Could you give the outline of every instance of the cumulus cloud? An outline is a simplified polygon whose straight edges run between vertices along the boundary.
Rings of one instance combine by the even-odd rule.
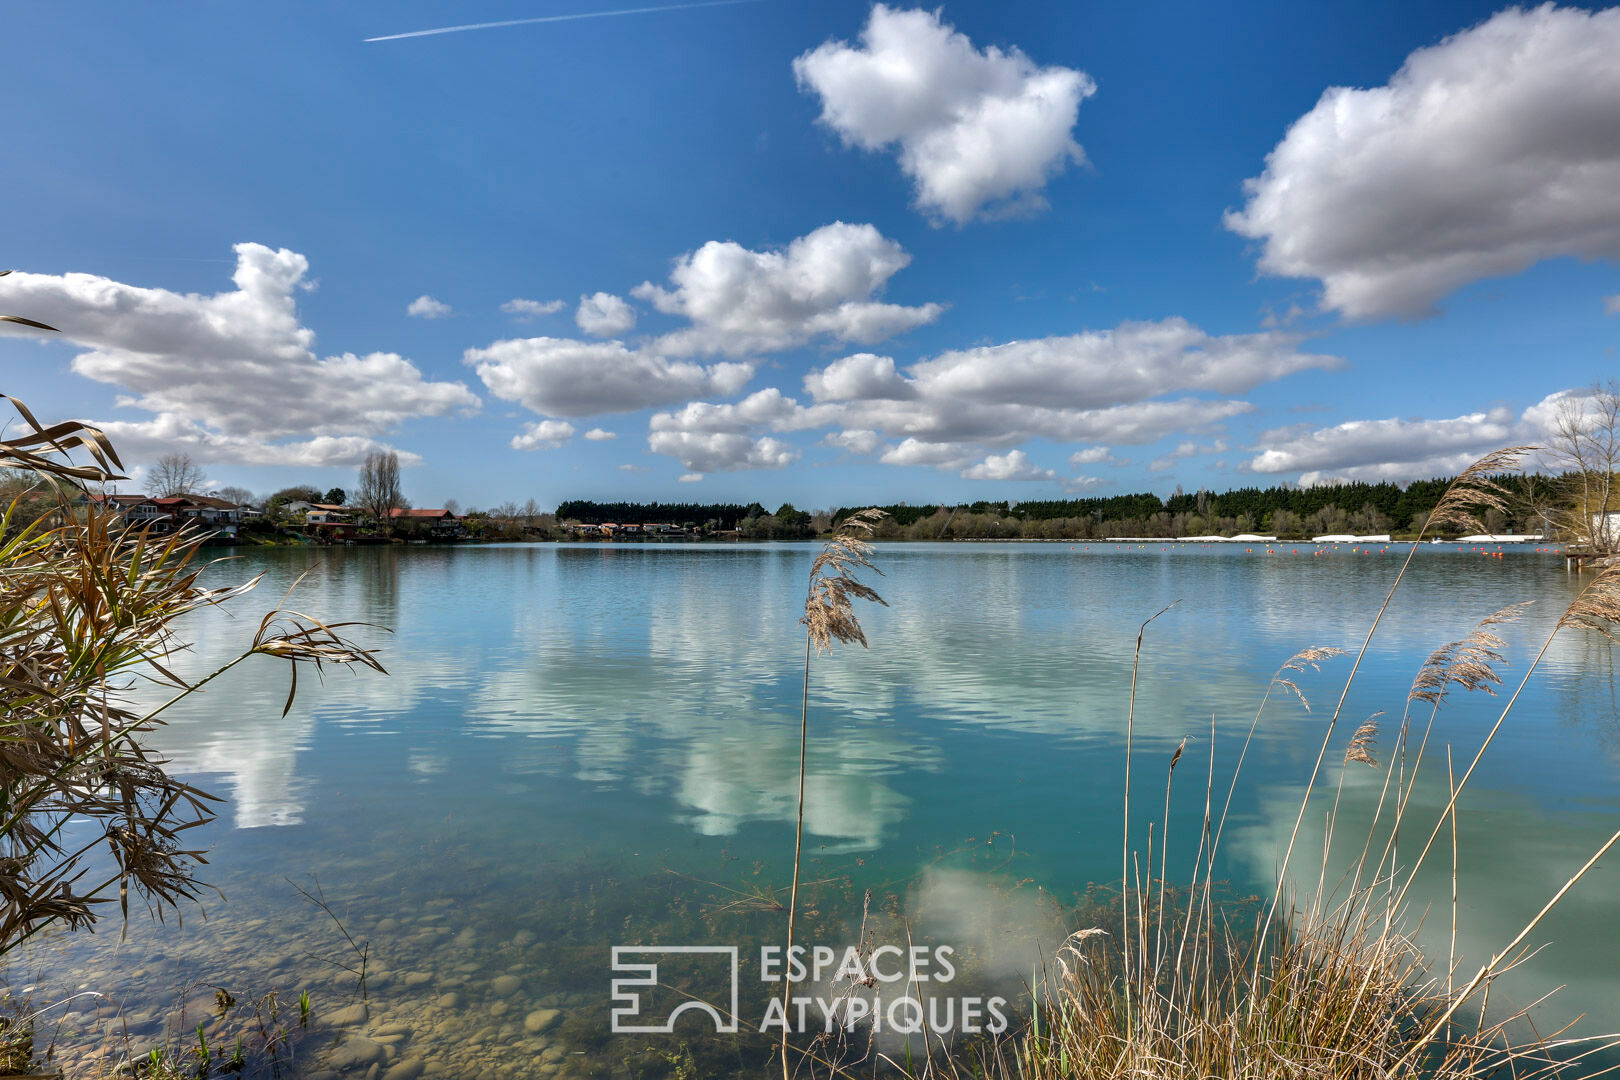
[[[1173,450],[1150,461],[1147,467],[1150,471],[1159,472],[1170,468],[1178,461],[1195,456],[1224,453],[1231,447],[1223,440],[1216,439],[1210,445],[1201,445],[1194,441],[1182,441]]]
[[[1049,405],[1083,408],[1144,400],[1171,389],[1236,393],[1299,371],[1340,367],[1335,357],[1298,351],[1299,337],[1278,331],[1215,337],[1179,317],[1155,322],[1125,322],[1115,329],[1008,343],[1004,345],[947,352],[908,369],[921,396],[958,398],[998,404]]]
[[[981,462],[962,471],[962,477],[968,479],[1002,481],[1034,481],[1051,480],[1056,478],[1055,470],[1038,466],[1030,460],[1024,451],[1015,449],[1003,455],[989,455]]]
[[[501,311],[515,317],[521,321],[552,314],[562,310],[567,304],[562,300],[540,301],[531,299],[515,298],[501,304]]]
[[[174,413],[164,413],[149,421],[103,421],[98,423],[125,460],[153,460],[167,453],[184,452],[196,460],[219,464],[332,467],[356,467],[371,453],[395,449],[382,441],[362,436],[318,436],[307,439],[273,442],[258,437],[227,435],[210,429]],[[407,466],[421,464],[422,458],[413,452],[397,450],[400,463]],[[145,470],[127,470],[132,479]]]
[[[521,450],[559,449],[572,437],[576,430],[574,426],[564,421],[546,420],[525,425],[524,430],[509,441],[511,448]]]
[[[1108,484],[1103,478],[1086,475],[1078,475],[1076,476],[1059,478],[1059,486],[1066,494],[1079,495],[1095,490]]]
[[[712,241],[675,261],[668,289],[645,281],[631,292],[663,313],[688,319],[692,325],[659,338],[656,348],[669,355],[720,354],[733,355],[793,348],[820,338],[863,344],[874,343],[937,319],[944,308],[933,303],[909,307],[874,300],[891,277],[910,262],[910,255],[871,225],[835,222],[794,240],[782,251],[753,251],[731,241]]]
[[[625,333],[636,325],[636,314],[629,304],[621,297],[604,291],[582,296],[575,314],[576,324],[585,332],[598,337],[612,337]]]
[[[1068,462],[1075,465],[1104,463],[1111,464],[1118,462],[1109,447],[1105,446],[1086,447],[1070,455]]]
[[[1516,273],[1540,260],[1563,256],[1620,258],[1620,45],[1620,8],[1591,12],[1545,4],[1533,9],[1508,8],[1482,24],[1412,53],[1387,85],[1370,89],[1331,88],[1270,153],[1262,176],[1248,181],[1245,207],[1226,216],[1228,228],[1262,242],[1260,267],[1273,275],[1321,279],[1324,306],[1352,318],[1425,315],[1446,295],[1476,279]]]
[[[1603,298],[1603,307],[1605,315],[1620,315],[1620,294],[1615,294]]]
[[[898,444],[888,447],[879,459],[885,464],[900,465],[923,465],[946,469],[958,468],[970,461],[974,449],[971,444],[944,442],[929,442],[908,436]]]
[[[799,458],[800,452],[780,440],[769,437],[755,439],[743,434],[721,432],[663,431],[653,431],[649,436],[649,447],[655,452],[672,457],[694,473],[783,468]]]
[[[848,430],[869,430],[931,444],[975,442],[1001,450],[1038,435],[1057,440],[1136,444],[1151,442],[1171,432],[1211,425],[1252,410],[1248,402],[1232,399],[1163,396],[1179,392],[1237,393],[1304,370],[1340,367],[1336,357],[1300,351],[1298,336],[1280,332],[1215,337],[1179,317],[1155,322],[1127,322],[1114,329],[948,352],[897,371],[891,358],[865,354],[846,357],[807,374],[803,385],[817,404],[803,414],[800,425],[835,422]]]
[[[409,316],[427,319],[438,319],[448,317],[452,312],[451,306],[436,299],[429,295],[425,294],[411,302],[406,309]]]
[[[690,402],[677,412],[653,414],[649,422],[650,431],[739,432],[753,428],[768,427],[774,430],[790,430],[814,425],[812,414],[771,386],[756,392],[735,403],[715,404],[704,402]]]
[[[1074,465],[1116,461],[1106,446],[1150,444],[1173,432],[1202,431],[1254,409],[1242,399],[1193,395],[1233,393],[1300,371],[1339,366],[1336,357],[1301,352],[1298,338],[1281,332],[1214,337],[1179,318],[1156,323],[1125,323],[1113,330],[949,352],[899,370],[892,358],[863,352],[844,357],[809,372],[802,381],[812,403],[805,405],[770,386],[734,403],[690,402],[681,409],[652,416],[651,433],[742,436],[833,428],[821,444],[898,465],[923,465],[948,470],[967,469],[988,452],[997,460],[1031,438],[1107,444],[1078,454]],[[684,444],[666,438],[654,446],[685,450]]]
[[[1268,474],[1300,471],[1302,484],[1318,482],[1327,474],[1354,479],[1403,481],[1458,472],[1486,453],[1513,442],[1515,434],[1515,417],[1510,409],[1499,408],[1446,419],[1406,419],[1354,420],[1309,432],[1265,433],[1259,438],[1258,453],[1242,468]]]
[[[905,400],[917,397],[914,387],[898,373],[893,358],[866,353],[861,353],[839,359],[824,368],[813,371],[804,378],[804,386],[816,401],[844,401],[856,399],[881,400]]]
[[[962,224],[974,218],[1033,211],[1047,206],[1040,190],[1070,162],[1084,163],[1084,152],[1072,135],[1081,102],[1095,92],[1096,84],[1085,72],[1059,66],[1039,66],[1018,49],[975,48],[971,40],[941,21],[939,11],[899,10],[876,4],[857,46],[831,40],[793,61],[800,88],[817,93],[823,106],[820,121],[839,134],[844,143],[873,152],[896,148],[901,169],[914,182],[916,203],[928,215]]]
[[[206,296],[131,285],[88,274],[43,275],[18,272],[6,278],[8,301],[31,316],[62,328],[62,338],[86,349],[71,361],[75,373],[130,391],[119,403],[155,414],[154,420],[107,422],[132,456],[181,448],[203,463],[350,464],[383,444],[374,439],[411,418],[471,412],[481,403],[461,382],[430,381],[408,360],[393,353],[345,354],[319,359],[314,352],[314,332],[299,322],[294,296],[303,288],[309,262],[296,252],[246,243],[236,245],[235,290]]]
[[[613,440],[618,437],[617,433],[600,428],[593,428],[584,433],[583,437],[587,440],[594,441],[600,441]]]
[[[536,337],[498,341],[487,347],[466,350],[463,361],[472,366],[491,392],[504,400],[518,402],[534,412],[555,417],[578,417],[638,410],[704,395],[729,396],[743,387],[754,373],[752,364],[727,362],[707,366],[669,358],[654,351],[629,348],[619,342],[590,342],[573,339]]]
[[[836,448],[862,455],[874,454],[883,444],[883,437],[880,433],[870,430],[843,430],[830,433],[822,439],[822,445]]]
[[[682,483],[695,483],[703,480],[703,474],[699,473],[684,473],[677,478],[677,482]]]

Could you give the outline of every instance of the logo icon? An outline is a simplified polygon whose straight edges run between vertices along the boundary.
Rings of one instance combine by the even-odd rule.
[[[738,1029],[739,987],[739,952],[737,946],[689,946],[616,946],[612,947],[612,971],[633,977],[614,978],[611,983],[611,1031],[616,1034],[671,1034],[678,1016],[689,1011],[707,1013],[713,1021],[715,1033],[736,1033]],[[716,956],[723,958],[729,973],[729,1012],[724,1015],[712,1005],[703,1001],[687,999],[665,1013],[654,1013],[653,1017],[663,1015],[662,1022],[629,1022],[651,1020],[642,1013],[644,995],[636,988],[660,988],[659,966],[656,957],[682,957],[689,962],[695,957]]]

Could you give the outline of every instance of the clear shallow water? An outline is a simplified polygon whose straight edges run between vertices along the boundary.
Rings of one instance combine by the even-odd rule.
[[[581,545],[256,552],[220,568],[221,580],[262,571],[266,582],[234,619],[212,612],[197,620],[189,672],[211,671],[246,643],[261,611],[312,565],[293,605],[329,618],[379,623],[389,678],[334,672],[282,717],[286,668],[264,659],[241,667],[177,710],[155,741],[181,772],[225,797],[204,878],[225,894],[177,921],[49,943],[7,980],[111,994],[136,1046],[148,1044],[177,1000],[206,1011],[210,982],[241,991],[310,988],[322,1028],[301,1059],[318,1072],[353,1030],[406,1032],[378,1042],[377,1071],[402,1061],[453,1075],[658,1075],[630,1037],[607,1037],[611,945],[774,941],[786,919],[738,900],[788,881],[804,637],[797,621],[813,545]],[[872,649],[843,649],[812,664],[806,878],[820,880],[808,932],[855,940],[864,888],[912,919],[912,932],[971,954],[982,978],[1010,985],[1061,937],[1061,904],[1118,875],[1124,724],[1136,627],[1157,609],[1182,601],[1148,629],[1137,706],[1137,836],[1163,814],[1163,768],[1183,735],[1190,738],[1171,812],[1171,869],[1193,861],[1214,715],[1216,790],[1224,792],[1240,739],[1274,670],[1305,645],[1359,646],[1405,549],[1186,547],[1044,544],[880,545],[878,587],[890,604],[859,611]],[[1620,823],[1620,723],[1610,647],[1588,636],[1558,638],[1464,797],[1460,823],[1460,947],[1470,971],[1507,940]],[[1508,631],[1511,687],[1580,583],[1556,556],[1514,550],[1501,559],[1439,546],[1420,551],[1359,675],[1328,762],[1330,785],[1353,726],[1379,708],[1393,714],[1380,743],[1388,748],[1414,671],[1430,650],[1509,602],[1537,601]],[[1266,892],[1348,665],[1346,658],[1299,679],[1316,712],[1274,696],[1235,798],[1220,870],[1239,892]],[[1528,1001],[1564,984],[1547,1017],[1589,1013],[1592,1031],[1620,1029],[1620,905],[1613,866],[1601,864],[1536,935],[1549,946],[1492,999]],[[1465,764],[1499,711],[1501,700],[1458,693],[1439,714],[1432,770],[1413,805],[1444,805],[1443,743]],[[367,945],[369,1024],[323,1026],[353,997],[355,959],[333,922],[295,892],[314,878],[349,933]],[[1416,905],[1439,904],[1421,936],[1442,957],[1449,946],[1449,884],[1442,873]],[[1376,796],[1383,773],[1354,765],[1346,780],[1343,834]],[[83,998],[60,1030],[65,1045],[88,1045],[100,1000]],[[1299,840],[1310,868],[1319,865],[1322,814],[1312,811]]]

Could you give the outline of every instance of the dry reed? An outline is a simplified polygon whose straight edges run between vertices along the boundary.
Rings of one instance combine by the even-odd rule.
[[[1250,924],[1213,898],[1218,849],[1236,785],[1272,691],[1294,694],[1309,712],[1308,700],[1293,676],[1346,653],[1331,647],[1304,649],[1284,663],[1270,682],[1244,738],[1224,807],[1214,815],[1214,731],[1212,722],[1203,829],[1188,886],[1168,891],[1168,848],[1161,823],[1149,823],[1145,860],[1132,848],[1129,803],[1137,683],[1147,627],[1164,611],[1142,623],[1132,664],[1131,703],[1125,719],[1126,763],[1121,899],[1117,934],[1095,925],[1072,933],[1056,955],[1056,987],[1036,994],[1032,1024],[1013,1038],[901,1070],[915,1077],[996,1077],[1002,1080],[1478,1080],[1499,1074],[1521,1080],[1560,1075],[1571,1065],[1620,1046],[1620,1037],[1568,1038],[1566,1029],[1543,1035],[1522,1023],[1527,1009],[1496,1015],[1489,1008],[1489,988],[1533,953],[1526,943],[1549,911],[1620,841],[1619,831],[1567,880],[1535,917],[1475,974],[1458,985],[1456,966],[1457,875],[1456,803],[1556,634],[1573,629],[1590,629],[1620,641],[1620,566],[1604,571],[1561,616],[1460,778],[1451,765],[1447,746],[1447,801],[1415,859],[1402,862],[1398,846],[1438,711],[1452,692],[1496,693],[1506,652],[1497,629],[1521,616],[1524,605],[1512,605],[1484,618],[1467,636],[1436,649],[1418,671],[1408,695],[1388,764],[1380,765],[1374,753],[1381,713],[1363,722],[1344,746],[1341,761],[1385,770],[1365,844],[1335,887],[1327,875],[1338,801],[1326,818],[1321,867],[1314,893],[1296,898],[1288,865],[1334,737],[1334,729],[1381,621],[1419,546],[1414,543],[1357,652],[1307,780],[1271,894]],[[1437,972],[1413,939],[1406,898],[1437,837],[1450,823],[1452,936],[1445,972]],[[1507,490],[1493,478],[1512,468],[1533,448],[1511,448],[1481,458],[1447,489],[1427,526],[1480,530],[1479,509],[1504,509]],[[1168,822],[1175,766],[1184,758],[1184,739],[1169,756],[1163,821]],[[1429,717],[1420,739],[1413,740],[1412,709],[1427,704]],[[1160,824],[1160,850],[1154,851],[1153,825]]]

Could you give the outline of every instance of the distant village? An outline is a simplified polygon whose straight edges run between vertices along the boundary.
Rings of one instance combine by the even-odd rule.
[[[524,540],[739,537],[739,530],[712,527],[715,523],[558,521],[554,514],[541,512],[533,504],[459,513],[455,508],[388,507],[385,516],[365,508],[338,502],[272,498],[257,505],[208,494],[160,495],[88,493],[80,500],[116,512],[124,521],[157,536],[185,530],[202,531],[214,544],[300,542],[331,544],[435,543]],[[339,497],[344,493],[335,490],[327,494]]]

